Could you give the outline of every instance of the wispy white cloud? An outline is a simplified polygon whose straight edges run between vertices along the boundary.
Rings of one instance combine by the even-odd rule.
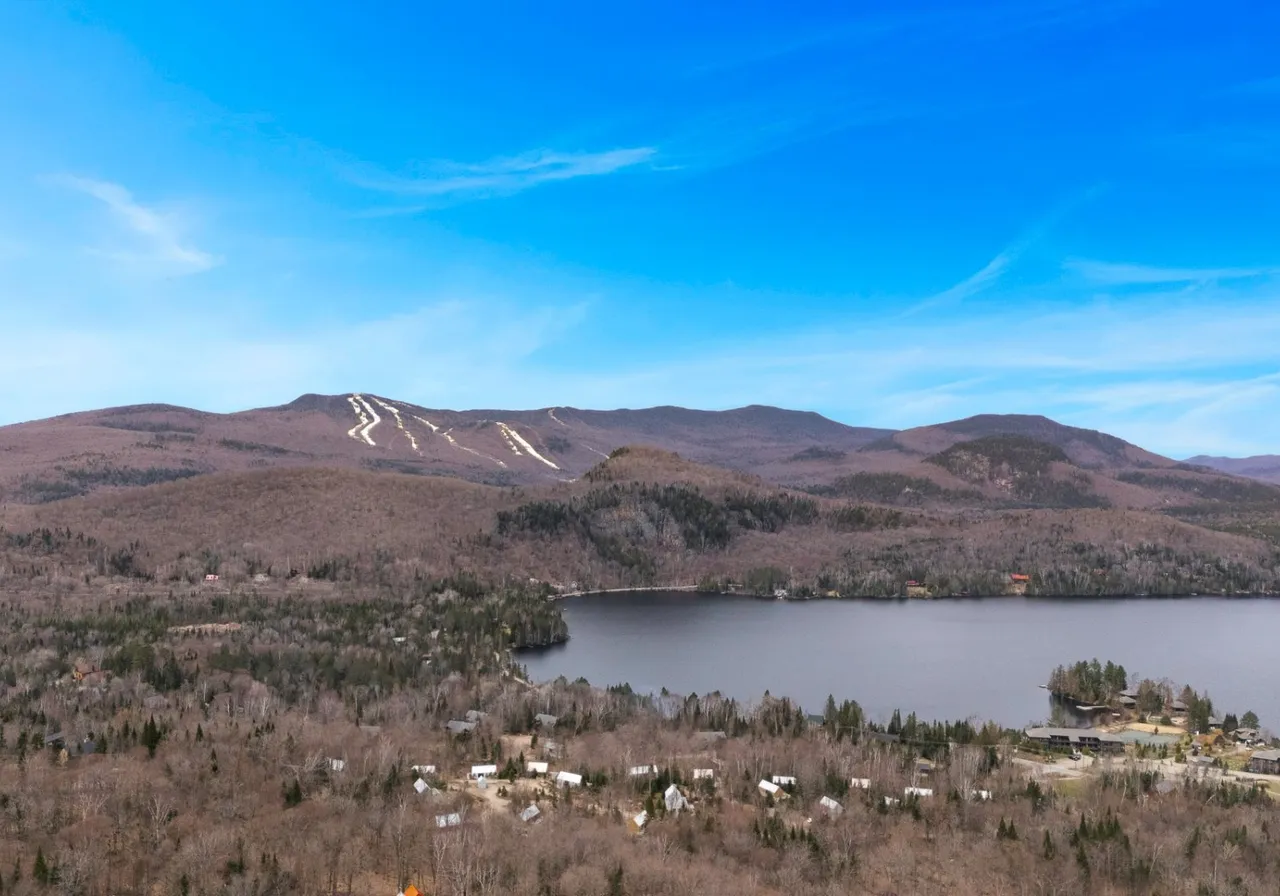
[[[1164,267],[1126,263],[1115,263],[1085,259],[1068,259],[1063,267],[1093,283],[1105,285],[1154,285],[1195,283],[1200,284],[1280,275],[1280,268],[1253,267],[1249,268],[1196,268]]]
[[[972,297],[998,281],[1011,264],[1015,262],[1025,249],[1025,242],[1020,242],[1003,250],[995,256],[981,269],[963,280],[908,309],[905,313],[909,315]]]
[[[978,294],[997,284],[1010,267],[1016,263],[1059,222],[1073,211],[1096,198],[1105,189],[1104,185],[1098,184],[1080,192],[1059,203],[1029,228],[1025,234],[995,255],[983,268],[961,281],[909,308],[904,314],[910,315],[965,300]]]
[[[594,152],[561,152],[542,150],[476,163],[438,161],[426,165],[421,172],[410,176],[398,176],[363,170],[352,171],[349,178],[357,185],[370,190],[410,197],[468,199],[517,193],[546,183],[606,175],[654,162],[657,152],[654,147],[633,147]]]
[[[90,196],[104,204],[123,228],[123,238],[113,247],[99,247],[92,250],[97,254],[122,264],[139,273],[164,276],[198,273],[210,269],[221,262],[217,257],[190,244],[184,237],[182,222],[174,215],[137,201],[127,189],[116,183],[75,176],[65,176],[55,179],[61,184]]]

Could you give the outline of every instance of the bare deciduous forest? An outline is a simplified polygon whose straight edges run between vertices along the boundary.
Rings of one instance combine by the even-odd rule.
[[[1275,806],[1266,792],[1204,781],[1167,781],[1119,761],[1103,775],[1059,790],[1030,779],[1014,760],[1016,734],[988,725],[912,726],[898,742],[865,731],[856,703],[831,701],[820,720],[782,699],[747,708],[715,696],[650,698],[563,681],[538,688],[522,681],[509,650],[563,637],[563,623],[542,592],[456,580],[401,581],[372,591],[319,582],[213,592],[184,585],[165,592],[123,586],[33,602],[10,592],[3,605],[3,666],[0,670],[0,872],[4,892],[165,893],[394,893],[412,883],[426,894],[945,893],[1270,893],[1280,885]],[[497,766],[483,789],[467,775],[477,763]],[[756,786],[775,775],[795,779],[770,796]],[[582,776],[580,787],[559,788],[553,780],[561,770]],[[669,812],[665,795],[673,784],[689,805]],[[459,737],[445,731],[449,720],[475,723]],[[528,776],[533,761],[546,761],[548,775]],[[639,833],[627,820],[648,813]],[[932,795],[908,797],[909,785]]]

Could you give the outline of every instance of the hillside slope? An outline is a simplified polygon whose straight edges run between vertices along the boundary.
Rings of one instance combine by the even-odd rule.
[[[255,575],[298,576],[377,587],[429,577],[475,575],[488,581],[537,579],[569,589],[730,582],[755,593],[901,596],[908,580],[923,581],[933,595],[1007,593],[1014,570],[1032,576],[1034,593],[1075,594],[1280,592],[1280,551],[1260,533],[1227,532],[1150,512],[1109,508],[1021,509],[993,507],[949,513],[814,496],[778,488],[756,477],[698,464],[652,448],[624,448],[574,482],[510,489],[444,478],[318,467],[222,473],[34,505],[10,505],[0,512],[0,586],[73,590],[97,580],[198,582],[210,572],[232,585]]]
[[[1280,455],[1263,455],[1241,458],[1236,458],[1200,455],[1186,459],[1186,464],[1206,467],[1233,475],[1261,480],[1267,482],[1280,484]]]
[[[553,408],[534,411],[435,411],[369,394],[331,396],[307,395],[285,405],[223,415],[164,405],[140,405],[81,413],[0,428],[0,502],[41,503],[95,492],[185,479],[210,473],[284,467],[320,466],[454,477],[487,484],[514,485],[573,480],[621,445],[644,443],[700,461],[754,473],[816,446],[826,451],[851,452],[890,431],[848,427],[815,414],[760,407],[714,412],[670,408],[606,411]]]

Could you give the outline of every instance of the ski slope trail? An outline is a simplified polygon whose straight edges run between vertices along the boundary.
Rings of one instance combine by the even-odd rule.
[[[419,448],[416,438],[405,426],[398,408],[374,397],[373,401],[393,416],[396,426],[407,438],[413,451],[421,456],[422,453]]]
[[[548,413],[551,419],[558,424],[563,427],[568,427],[568,425],[558,418],[555,414],[555,408],[548,409]]]
[[[471,448],[460,444],[451,434],[452,429],[441,432],[439,427],[423,417],[413,414],[413,418],[427,427],[435,434],[441,435],[451,446],[497,464],[499,466],[505,468],[506,464],[502,461]]]
[[[358,441],[362,440],[362,431],[369,425],[369,419],[363,408],[357,400],[357,396],[351,395],[347,399],[357,417],[357,424],[347,431],[347,435],[351,438]],[[363,439],[371,444],[366,434]]]
[[[517,455],[521,453],[516,447],[517,443],[532,457],[553,469],[560,470],[559,466],[542,455],[510,425],[500,422],[495,422]]]
[[[349,398],[355,407],[356,401],[367,414],[363,413],[357,407],[357,412],[362,425],[354,428],[347,435],[357,433],[358,437],[368,444],[376,447],[376,443],[371,436],[372,430],[380,423],[382,419],[364,397],[357,393]]]

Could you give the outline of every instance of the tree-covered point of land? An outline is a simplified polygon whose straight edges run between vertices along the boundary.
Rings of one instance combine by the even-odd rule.
[[[1101,705],[1109,702],[1128,687],[1127,675],[1124,667],[1109,660],[1104,665],[1096,658],[1089,661],[1080,661],[1070,666],[1059,665],[1050,674],[1048,688],[1053,694],[1071,698],[1086,704]]]

